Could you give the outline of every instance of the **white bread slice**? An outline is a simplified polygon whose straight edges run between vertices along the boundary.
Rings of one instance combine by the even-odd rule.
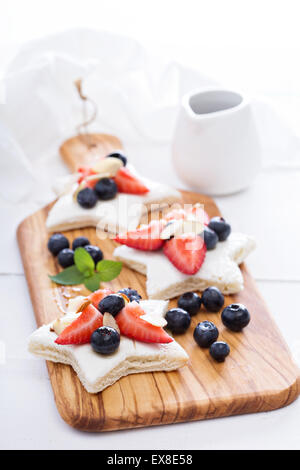
[[[98,393],[114,383],[122,377],[129,374],[154,371],[168,371],[177,369],[185,364],[188,360],[188,356],[184,350],[175,340],[171,343],[167,344],[151,344],[134,341],[122,336],[119,348],[113,355],[105,356],[94,352],[90,344],[74,346],[72,345],[59,345],[54,342],[57,336],[51,329],[52,323],[41,327],[30,336],[28,348],[30,352],[47,360],[71,365],[77,374],[82,384],[89,393]],[[154,316],[164,316],[167,310],[168,302],[155,300],[151,301],[141,301],[140,304],[147,314]]]
[[[243,277],[238,265],[243,262],[248,255],[255,247],[255,242],[253,238],[247,235],[240,233],[232,233],[225,242],[219,242],[214,250],[207,251],[205,260],[198,273],[192,276],[184,274],[177,270],[165,256],[162,251],[156,252],[146,252],[130,248],[124,245],[117,247],[114,252],[114,257],[122,262],[129,267],[147,276],[146,286],[148,297],[152,299],[170,299],[178,296],[188,291],[201,291],[210,286],[216,286],[225,294],[231,294],[236,293],[243,289]]]
[[[73,198],[73,194],[77,186],[74,182],[74,175],[70,175],[69,178],[64,177],[61,181],[56,182],[55,190],[59,197],[50,211],[46,222],[46,226],[49,231],[56,231],[73,229],[90,226],[94,226],[101,230],[114,234],[130,230],[134,230],[139,224],[148,211],[154,212],[165,206],[171,206],[172,204],[181,200],[181,196],[180,192],[173,188],[164,184],[140,177],[141,181],[149,188],[149,192],[143,195],[136,195],[132,194],[118,193],[114,199],[107,201],[98,201],[95,207],[90,209],[83,209]],[[136,173],[133,169],[132,173]]]

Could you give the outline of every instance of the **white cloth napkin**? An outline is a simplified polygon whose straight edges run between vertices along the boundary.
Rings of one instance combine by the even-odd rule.
[[[13,233],[17,224],[26,214],[48,202],[54,197],[51,187],[55,178],[67,172],[58,155],[58,146],[67,138],[75,134],[78,124],[82,122],[82,104],[74,84],[75,79],[83,78],[83,92],[97,104],[98,112],[96,120],[90,127],[90,131],[114,133],[123,141],[133,163],[150,177],[176,185],[183,186],[174,174],[169,156],[169,149],[179,104],[183,94],[190,90],[216,84],[214,80],[208,78],[197,70],[193,70],[176,63],[154,57],[134,40],[108,33],[85,30],[73,30],[31,42],[22,48],[11,63],[1,86],[4,103],[0,104],[0,213],[8,219],[7,233]],[[267,104],[255,102],[255,110],[263,147],[264,165],[270,167],[299,166],[299,140],[280,120]],[[1,260],[0,271],[21,269],[15,255],[9,254]],[[12,241],[7,234],[8,243]],[[10,253],[16,248],[11,246]]]

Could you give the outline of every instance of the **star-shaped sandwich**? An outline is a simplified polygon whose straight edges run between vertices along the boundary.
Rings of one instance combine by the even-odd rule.
[[[243,289],[243,277],[239,266],[256,246],[253,237],[240,233],[231,233],[230,225],[221,217],[216,217],[210,220],[207,215],[200,206],[195,206],[188,210],[176,210],[169,213],[165,219],[153,222],[134,231],[119,235],[115,238],[122,246],[117,247],[114,252],[115,258],[121,261],[129,267],[147,276],[146,286],[148,297],[154,299],[170,299],[178,296],[188,291],[202,291],[212,285],[217,287],[225,294],[234,294]]]
[[[91,226],[96,226],[101,229],[115,234],[125,230],[134,229],[138,226],[142,217],[157,204],[157,211],[164,205],[173,203],[181,199],[180,193],[173,188],[140,176],[135,170],[133,166],[127,163],[127,159],[121,152],[114,152],[101,159],[92,167],[80,167],[76,173],[63,178],[56,183],[54,189],[59,198],[50,211],[46,224],[49,231],[66,230]]]
[[[70,301],[67,314],[63,317],[36,330],[29,338],[29,351],[38,356],[50,361],[68,364],[72,366],[86,390],[91,393],[98,393],[114,383],[122,377],[134,373],[175,370],[184,365],[188,359],[186,352],[173,338],[168,335],[162,327],[166,324],[164,318],[169,302],[157,300],[148,300],[142,301],[134,295],[135,300],[131,301],[122,294],[115,294],[107,289],[97,291],[87,298],[80,296]],[[107,299],[105,309],[122,302],[122,296],[126,298],[126,306],[114,317],[108,313],[102,314],[99,310],[99,305],[102,300]]]

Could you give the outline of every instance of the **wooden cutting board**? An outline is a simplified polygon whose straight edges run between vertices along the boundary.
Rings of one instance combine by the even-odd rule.
[[[232,333],[221,324],[220,314],[206,313],[203,308],[194,318],[187,333],[174,337],[186,350],[190,359],[188,364],[177,371],[136,374],[125,377],[99,394],[90,394],[85,391],[73,370],[70,366],[47,362],[48,369],[57,407],[63,419],[73,427],[87,431],[106,431],[211,418],[263,411],[269,411],[288,405],[296,399],[300,392],[299,370],[293,362],[289,351],[246,266],[241,266],[246,286],[240,294],[226,297],[226,303],[241,302],[247,306],[251,314],[251,323],[242,333]],[[24,220],[18,228],[18,241],[38,327],[62,315],[69,298],[85,292],[83,287],[59,287],[48,279],[48,273],[55,274],[59,268],[56,260],[47,250],[48,234],[44,226],[51,204]],[[121,147],[120,141],[112,136],[93,135],[88,138],[78,137],[69,140],[61,148],[62,156],[72,170],[84,161],[89,163],[99,156]],[[199,348],[193,340],[193,331],[198,321],[212,320],[220,330],[220,339],[227,341],[231,348],[231,353],[224,363],[219,364],[212,360],[207,350]],[[145,276],[124,267],[119,277],[108,285],[116,290],[128,286],[136,288],[145,299]],[[105,258],[110,259],[116,243],[109,239],[98,241],[94,227],[64,232],[70,241],[80,235],[88,237],[91,243],[99,245],[105,254]],[[211,198],[194,193],[182,191],[184,203],[202,202],[210,216],[219,215],[219,210]],[[176,306],[176,299],[170,302],[170,308]]]

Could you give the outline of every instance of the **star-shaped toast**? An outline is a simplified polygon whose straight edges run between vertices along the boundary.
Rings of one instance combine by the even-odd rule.
[[[116,248],[114,252],[114,257],[119,260],[132,269],[147,276],[146,284],[147,292],[148,297],[152,299],[170,299],[178,296],[188,291],[201,291],[210,286],[216,286],[225,294],[233,294],[238,292],[243,289],[243,276],[239,266],[255,247],[255,242],[252,237],[241,233],[231,233],[227,240],[218,243],[215,249],[207,251],[205,259],[201,267],[197,273],[192,275],[183,274],[168,260],[162,251],[142,251],[123,245]]]
[[[180,201],[181,195],[179,191],[163,183],[159,183],[139,175],[133,166],[129,164],[125,167],[120,166],[120,160],[115,158],[104,158],[98,162],[98,166],[91,168],[81,168],[78,172],[58,180],[53,188],[59,198],[50,210],[46,223],[48,231],[59,231],[94,226],[101,230],[115,234],[130,229],[135,229],[139,224],[141,220],[149,211],[158,210],[162,207]],[[108,200],[103,199],[108,195],[100,196],[95,186],[97,182],[104,179],[117,182],[117,193]],[[95,200],[90,207],[82,207],[78,202],[78,193],[82,190],[90,192]],[[115,166],[116,160],[119,165]]]
[[[77,374],[84,388],[91,393],[98,393],[114,383],[122,377],[134,373],[175,370],[184,365],[188,360],[188,356],[182,347],[174,340],[168,344],[148,343],[132,340],[122,335],[119,348],[116,352],[108,356],[104,356],[93,351],[91,344],[74,345],[62,345],[54,342],[58,335],[53,331],[52,324],[42,326],[29,337],[29,351],[34,354],[47,360],[71,365]],[[147,317],[164,317],[168,307],[168,302],[156,300],[147,300],[139,302]]]

